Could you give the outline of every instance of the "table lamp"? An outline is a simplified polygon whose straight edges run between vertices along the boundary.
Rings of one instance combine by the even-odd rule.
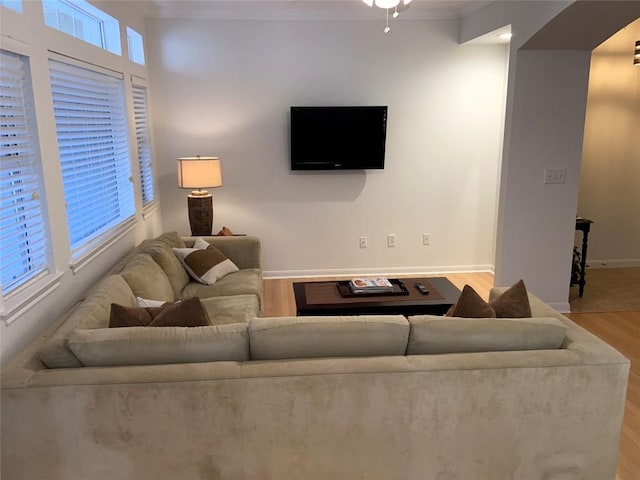
[[[218,157],[209,157],[198,156],[194,157],[184,157],[178,158],[178,184],[180,188],[195,189],[188,196],[188,211],[191,234],[195,236],[207,236],[212,234],[213,218],[212,195],[202,188],[218,187],[222,185],[220,162]]]

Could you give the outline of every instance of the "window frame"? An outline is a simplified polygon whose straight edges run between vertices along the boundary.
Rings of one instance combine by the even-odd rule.
[[[23,13],[23,4],[22,0],[0,0],[0,6],[8,9],[20,14]]]
[[[55,120],[55,126],[62,177],[63,190],[67,204],[66,218],[67,222],[67,231],[69,239],[70,257],[69,265],[74,273],[88,263],[99,254],[136,227],[136,212],[131,151],[133,145],[129,132],[129,120],[127,116],[126,99],[124,80],[124,74],[56,53],[51,52],[48,59],[50,75],[53,61],[69,67],[86,70],[95,74],[107,76],[118,81],[118,95],[115,100],[118,104],[118,117],[115,121],[120,125],[117,129],[119,135],[115,141],[121,151],[120,155],[111,159],[112,163],[108,167],[114,171],[112,175],[112,183],[116,185],[115,189],[119,204],[104,204],[116,208],[125,208],[115,221],[108,222],[93,232],[86,235],[76,242],[72,238],[71,220],[77,221],[77,217],[70,218],[69,209],[74,207],[69,205],[69,195],[83,194],[81,190],[67,190],[64,170],[66,166],[82,166],[82,160],[71,164],[60,151],[61,141],[58,119]],[[56,105],[56,88],[51,82],[53,108],[55,117]],[[86,163],[94,163],[95,155],[85,158]],[[108,98],[113,100],[113,94]],[[78,148],[75,144],[71,148]]]
[[[23,58],[26,67],[25,80],[29,88],[29,107],[33,112],[32,124],[29,128],[34,139],[31,147],[36,158],[35,172],[38,177],[38,196],[42,227],[46,249],[44,265],[34,275],[30,276],[6,293],[0,292],[0,317],[5,324],[9,325],[29,309],[60,286],[60,279],[64,273],[55,271],[52,237],[46,197],[46,185],[41,154],[40,136],[38,131],[33,82],[31,76],[31,57],[30,46],[3,36],[0,46],[1,49],[9,53]]]
[[[153,153],[151,134],[150,121],[149,91],[147,81],[139,76],[131,75],[131,86],[133,106],[133,127],[135,132],[137,151],[136,157],[138,164],[138,179],[140,187],[140,196],[142,204],[144,217],[157,208],[158,201],[157,194],[158,193],[155,181],[155,165]],[[144,126],[139,125],[137,104],[139,106],[139,100],[136,93],[136,89],[144,89]],[[150,199],[145,196],[145,185],[150,187],[152,196]],[[144,128],[144,137],[142,143],[140,139],[139,128]],[[148,159],[141,158],[141,149]]]
[[[42,8],[44,21],[44,25],[71,37],[99,48],[118,56],[122,56],[122,44],[120,36],[120,21],[107,13],[91,4],[85,0],[42,0]],[[60,25],[60,17],[61,11],[60,6],[83,15],[88,18],[95,20],[99,25],[100,44],[85,38],[83,34],[79,37],[77,31],[79,26],[76,17],[72,17],[74,33],[70,33]],[[53,17],[55,11],[55,22]]]
[[[128,59],[132,62],[142,66],[146,66],[146,61],[144,49],[144,36],[130,26],[126,26],[127,45],[128,53]]]

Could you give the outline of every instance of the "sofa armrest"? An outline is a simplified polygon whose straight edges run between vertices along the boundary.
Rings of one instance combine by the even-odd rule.
[[[255,236],[214,236],[196,237],[188,236],[183,238],[184,242],[187,247],[192,247],[196,238],[202,238],[217,248],[223,253],[240,269],[246,269],[253,268],[262,269],[261,258],[261,243],[259,238]]]

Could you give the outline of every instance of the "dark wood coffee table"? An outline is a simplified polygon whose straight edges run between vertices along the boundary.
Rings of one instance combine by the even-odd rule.
[[[293,284],[296,303],[296,312],[297,316],[322,315],[353,315],[376,314],[395,314],[410,315],[425,314],[442,315],[457,301],[461,292],[447,279],[443,277],[432,277],[428,278],[402,278],[398,280],[404,283],[409,295],[342,296],[339,290],[337,281],[309,282],[301,282]],[[415,283],[423,283],[430,291],[429,295],[424,295],[417,290]]]

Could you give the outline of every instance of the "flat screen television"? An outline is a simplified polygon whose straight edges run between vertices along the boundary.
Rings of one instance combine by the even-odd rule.
[[[290,152],[291,170],[342,170],[365,169],[383,169],[385,164],[387,106],[335,106],[329,107],[291,106]]]

